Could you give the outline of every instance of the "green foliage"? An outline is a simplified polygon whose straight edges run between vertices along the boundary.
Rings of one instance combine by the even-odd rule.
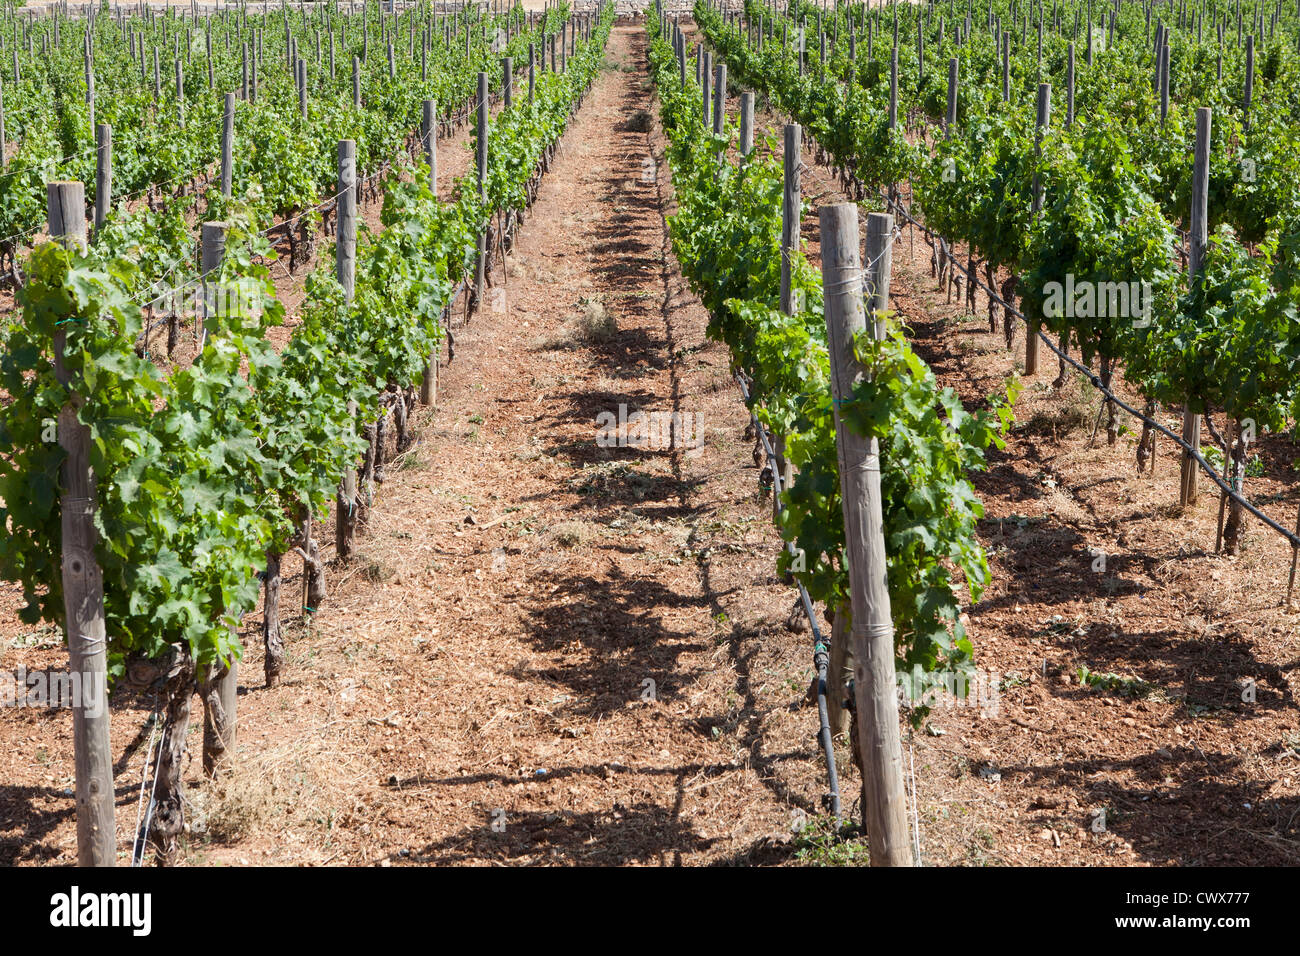
[[[157,210],[117,210],[86,251],[46,242],[31,251],[18,301],[22,312],[3,329],[0,382],[11,401],[0,410],[0,441],[13,452],[0,460],[0,516],[10,532],[0,544],[0,576],[23,585],[25,620],[64,622],[60,561],[63,453],[52,425],[65,408],[89,429],[97,499],[98,558],[103,574],[110,674],[120,675],[127,655],[157,656],[168,644],[183,642],[200,668],[239,657],[239,618],[255,606],[265,553],[289,550],[307,513],[321,511],[362,450],[358,424],[376,418],[379,392],[418,381],[441,336],[440,320],[473,259],[476,235],[496,206],[520,206],[543,150],[557,139],[599,66],[613,11],[606,4],[591,43],[582,45],[564,77],[547,75],[533,103],[514,106],[489,123],[494,145],[494,192],[486,204],[469,181],[459,183],[452,202],[441,202],[429,191],[427,167],[393,169],[384,184],[383,231],[360,235],[354,297],[348,302],[328,263],[309,276],[300,325],[279,355],[265,333],[285,320],[266,263],[275,257],[261,227],[273,215],[316,201],[326,171],[294,146],[295,104],[277,106],[269,89],[265,108],[252,112],[255,148],[283,166],[281,179],[252,175],[247,196],[217,202],[228,229],[221,270],[204,278],[203,346],[190,367],[160,370],[142,347],[152,306],[180,291],[197,292],[195,245],[186,222],[190,199]],[[558,6],[530,33],[522,30],[511,43],[552,34],[568,13]],[[419,115],[419,89],[406,84],[407,97],[390,102],[391,117]],[[370,144],[390,156],[403,144],[395,126]],[[482,64],[482,41],[457,73],[464,78]],[[67,370],[66,384],[54,371],[59,356]]]
[[[1232,419],[1274,431],[1300,413],[1300,201],[1295,186],[1300,170],[1300,12],[1280,9],[1267,31],[1246,29],[1258,43],[1251,106],[1245,109],[1246,59],[1243,42],[1220,44],[1214,28],[1191,30],[1172,9],[1123,7],[1087,32],[1095,8],[1081,3],[1054,5],[1041,34],[1011,0],[993,0],[986,9],[1006,34],[950,4],[824,7],[796,0],[783,12],[746,0],[745,13],[765,38],[756,46],[740,25],[697,2],[694,17],[736,76],[803,124],[836,162],[866,188],[910,185],[914,207],[924,212],[926,226],[1012,274],[1002,294],[1019,288],[1022,313],[1076,348],[1086,363],[1099,358],[1103,381],[1117,369],[1154,399],[1199,410],[1222,409]],[[1199,106],[1211,107],[1208,215],[1213,235],[1201,277],[1189,282],[1184,264]],[[898,38],[898,117],[911,128],[916,149],[900,149],[877,132],[887,120],[892,28]],[[1166,116],[1154,82],[1157,26],[1169,43],[1171,88]],[[1041,82],[1051,83],[1053,99],[1049,126],[1037,130],[1037,98]],[[946,124],[949,58],[957,62],[956,122]],[[824,64],[817,52],[817,27],[840,40]],[[1073,105],[1063,95],[1071,42],[1075,43]],[[812,38],[802,68],[795,38],[801,28]],[[856,27],[856,56],[849,58],[843,36]],[[1083,289],[1077,304],[1064,288]],[[1041,188],[1041,209],[1035,212],[1035,187]],[[1003,87],[1004,38],[1008,81]]]
[[[710,334],[729,345],[735,366],[750,378],[751,401],[759,420],[786,439],[786,455],[798,472],[792,487],[785,491],[782,534],[797,549],[780,557],[780,567],[798,576],[814,598],[833,608],[846,604],[848,591],[842,510],[820,276],[799,251],[791,260],[791,282],[798,308],[793,316],[780,312],[782,172],[763,149],[738,166],[718,155],[724,141],[703,128],[697,107],[702,94],[689,76],[683,89],[674,52],[651,18],[651,62],[659,94],[678,207],[671,224],[673,247],[686,277],[711,313]],[[973,650],[960,619],[959,580],[975,600],[989,579],[987,562],[974,534],[982,509],[966,474],[983,466],[983,453],[1010,421],[1005,406],[995,402],[993,414],[970,415],[950,390],[939,390],[931,371],[910,348],[900,330],[891,324],[885,340],[856,342],[857,356],[869,373],[839,411],[846,426],[880,440],[888,576],[900,668],[910,673],[917,664],[923,674],[970,670]],[[695,15],[707,27],[714,14],[700,4]]]

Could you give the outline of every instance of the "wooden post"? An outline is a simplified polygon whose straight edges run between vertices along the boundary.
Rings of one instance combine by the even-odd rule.
[[[210,283],[208,276],[219,273],[224,257],[226,241],[227,224],[223,222],[204,222],[201,226],[201,264],[200,273],[203,290],[204,314],[204,337],[211,333],[214,327],[207,320],[216,314],[216,297],[215,280]]]
[[[94,520],[97,498],[96,480],[90,464],[91,435],[89,427],[78,421],[78,409],[84,399],[71,391],[60,412],[57,425],[58,442],[67,456],[60,466],[61,554],[66,632],[70,674],[80,675],[82,698],[73,702],[73,729],[79,866],[115,866],[116,842],[112,755],[106,681],[106,630],[102,573],[95,555],[97,536]],[[80,182],[50,182],[46,188],[50,235],[84,249],[86,242],[84,187]],[[64,360],[67,333],[60,331],[53,336],[55,375],[66,388],[73,382]]]
[[[1202,270],[1204,255],[1208,239],[1208,197],[1212,111],[1209,107],[1200,107],[1196,115],[1196,134],[1190,216],[1189,251],[1189,272],[1193,282]],[[1198,496],[1199,463],[1184,449],[1181,456],[1180,491],[1180,505],[1185,508],[1195,504]],[[1189,395],[1184,407],[1181,438],[1198,451],[1200,446],[1201,417],[1189,409],[1194,396]]]
[[[436,107],[433,100],[425,99],[423,105],[423,123],[424,143],[430,171],[431,192],[437,197],[437,120]],[[438,348],[435,347],[429,354],[421,384],[420,399],[422,404],[432,406],[436,403],[438,367]]]
[[[724,130],[725,116],[725,100],[727,80],[727,67],[725,61],[720,61],[716,67],[715,84],[712,111],[712,126],[715,136],[721,136]]]
[[[486,184],[488,161],[487,145],[489,112],[488,95],[488,74],[481,71],[478,75],[476,126],[476,165],[477,181],[480,198],[486,198]],[[487,226],[485,222],[477,237],[477,249],[475,275],[474,300],[476,310],[481,308],[486,279],[487,263]]]
[[[300,115],[305,121],[308,117],[307,67],[305,59],[298,57],[295,64],[295,70],[297,81]]]
[[[1246,36],[1246,60],[1243,95],[1243,124],[1248,130],[1250,125],[1250,114],[1253,96],[1255,65],[1255,38],[1253,34]]]
[[[1087,40],[1085,53],[1085,57],[1088,67],[1092,67],[1094,58],[1093,21],[1093,16],[1091,4],[1088,9],[1087,34]]]
[[[422,109],[422,126],[426,159],[430,170],[429,183],[430,189],[434,196],[438,197],[437,110],[434,99],[424,99]]]
[[[1074,118],[1076,68],[1075,57],[1075,46],[1072,42],[1068,44],[1067,53],[1066,94],[1066,129],[1072,129]]]
[[[888,129],[893,130],[897,129],[898,111],[898,49],[895,45],[892,50],[890,64],[890,77],[888,123]]]
[[[1003,102],[1010,102],[1010,73],[1009,58],[1010,36],[1009,31],[1004,31],[1002,35],[1003,44],[1002,51],[1002,94]]]
[[[1162,125],[1167,120],[1169,105],[1169,80],[1170,46],[1166,43],[1162,48],[1160,56],[1160,108]]]
[[[184,101],[184,85],[183,64],[180,58],[176,57],[174,61],[175,82],[177,105],[177,114],[180,125],[184,127],[185,118]]]
[[[214,667],[208,674],[200,675],[201,695],[204,703],[205,719],[202,760],[205,774],[212,778],[229,765],[235,747],[238,676],[238,662],[233,659],[224,667]],[[219,308],[218,282],[208,277],[220,274],[226,244],[227,224],[223,222],[204,222],[201,226],[201,268],[205,338],[213,332],[216,323],[209,321],[217,316]]]
[[[789,124],[784,127],[784,190],[781,245],[782,249],[780,300],[781,311],[788,315],[795,314],[791,276],[793,258],[799,247],[801,210],[801,127],[797,124]]]
[[[96,189],[94,220],[96,235],[104,224],[112,206],[112,131],[110,123],[99,123],[96,128],[97,138]]]
[[[945,126],[945,138],[950,137],[956,122],[957,112],[957,91],[959,62],[958,58],[954,57],[950,59],[948,74],[947,105],[947,112]]]
[[[355,54],[352,58],[352,77],[353,103],[354,109],[360,110],[362,104],[361,93],[360,60]]]
[[[706,129],[710,127],[710,123],[712,68],[712,60],[711,53],[706,50],[701,50],[701,59],[700,64],[702,99],[701,104],[701,116],[703,124]]]
[[[509,108],[513,102],[513,58],[508,56],[503,58],[502,62],[503,78],[503,102],[504,108]]]
[[[1039,353],[1038,333],[1040,324],[1038,318],[1026,316],[1025,376],[1037,374]],[[1041,143],[1044,133],[1050,122],[1050,104],[1051,84],[1045,82],[1039,84],[1037,101],[1036,140],[1039,152],[1041,153]],[[1042,184],[1036,173],[1033,180],[1032,210],[1035,215],[1041,210],[1044,198]]]
[[[222,195],[228,198],[232,195],[233,185],[233,150],[234,128],[235,97],[233,93],[226,93],[224,100],[224,111],[221,144],[221,189]]]
[[[351,303],[355,290],[356,227],[357,223],[356,174],[356,145],[354,140],[341,140],[338,147],[338,200],[336,248],[336,274],[347,302]],[[345,560],[351,557],[353,552],[357,517],[357,486],[356,469],[350,465],[345,470],[336,499],[336,551],[339,558]],[[348,406],[355,427],[356,405],[350,401]]]
[[[801,197],[801,179],[802,161],[801,126],[789,123],[784,129],[784,151],[783,162],[784,184],[782,216],[780,307],[782,312],[793,316],[802,309],[802,303],[796,302],[792,282],[793,263],[800,246],[802,202]],[[785,456],[785,435],[774,435],[774,456],[782,487],[789,487],[793,480],[793,467]],[[773,506],[774,521],[780,522],[779,500],[774,495]]]
[[[88,55],[85,60],[85,73],[86,91],[85,98],[88,109],[88,124],[91,129],[96,128],[96,105],[95,76],[91,60]]]
[[[747,158],[753,149],[754,141],[754,92],[746,90],[741,93],[740,104],[740,134],[739,149],[741,156]]]
[[[902,768],[893,629],[885,561],[878,440],[861,436],[845,425],[839,413],[841,403],[851,396],[855,382],[866,373],[854,358],[853,339],[867,327],[860,270],[857,206],[845,203],[819,209],[824,299],[839,456],[846,552],[850,575],[856,712],[864,781],[863,813],[872,866],[911,866],[913,861],[909,838]],[[888,297],[888,277],[872,271],[873,307]],[[892,231],[892,216],[876,214],[882,221],[869,232],[886,243]]]

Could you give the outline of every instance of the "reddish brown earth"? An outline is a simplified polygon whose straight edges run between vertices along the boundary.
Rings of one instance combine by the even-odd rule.
[[[634,864],[780,863],[865,856],[861,850],[812,851],[791,825],[822,812],[826,775],[815,743],[816,713],[802,704],[812,666],[807,623],[788,629],[796,594],[773,574],[777,543],[724,348],[705,339],[706,315],[677,272],[663,219],[673,206],[661,132],[637,113],[656,110],[644,62],[645,34],[638,25],[615,28],[604,70],[565,137],[488,308],[455,332],[455,359],[442,369],[438,408],[417,413],[418,446],[390,464],[355,561],[330,567],[330,600],[307,629],[293,612],[299,581],[285,582],[289,637],[285,683],[263,688],[257,614],[244,623],[249,650],[241,671],[238,771],[225,787],[201,783],[197,759],[187,767],[192,823],[183,864],[623,863]],[[1296,616],[1282,607],[1290,552],[1251,522],[1240,557],[1214,556],[1215,496],[1178,514],[1173,450],[1164,442],[1154,478],[1135,476],[1132,435],[1088,443],[1097,402],[1074,382],[1053,393],[1051,362],[1018,400],[1016,430],[975,481],[988,510],[980,529],[995,581],[969,615],[980,665],[1000,682],[990,706],[938,708],[929,731],[903,738],[925,864],[1256,864],[1300,861],[1300,727],[1294,701]],[[73,863],[71,718],[60,712],[0,710],[0,863]],[[941,380],[975,405],[1010,373],[1016,358],[986,326],[936,294],[923,238],[904,235],[894,249],[894,304]],[[704,447],[651,451],[596,446],[596,416],[619,406],[699,415]],[[113,710],[121,848],[128,852],[149,736],[149,702],[133,701]],[[15,589],[4,589],[0,664],[59,667],[67,660],[56,634],[17,624]],[[1268,474],[1247,487],[1283,519],[1298,505],[1293,445],[1269,438],[1262,452]],[[804,188],[813,208],[843,198],[809,153]],[[837,748],[847,809],[855,809],[857,782],[843,742]],[[1108,689],[1080,686],[1079,667],[1125,680]],[[587,334],[604,309],[618,331]],[[1256,681],[1255,702],[1241,701],[1244,680]],[[804,227],[815,258],[816,215]],[[1107,554],[1105,571],[1092,571],[1096,548]]]

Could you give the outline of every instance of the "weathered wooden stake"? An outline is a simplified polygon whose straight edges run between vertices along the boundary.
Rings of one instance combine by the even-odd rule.
[[[424,99],[422,106],[422,123],[423,141],[426,157],[426,161],[430,169],[429,186],[434,196],[438,197],[437,110],[435,101],[431,99]]]
[[[477,181],[480,198],[486,198],[486,183],[488,163],[488,125],[489,113],[488,90],[488,74],[481,71],[478,75],[477,94],[476,133],[476,165]],[[481,309],[485,287],[487,268],[487,224],[485,223],[478,234],[475,273],[474,302],[476,310]]]
[[[203,768],[206,775],[213,778],[228,767],[233,755],[236,737],[237,714],[238,662],[232,659],[225,667],[213,665],[209,673],[198,675],[200,694],[204,705]],[[220,306],[219,281],[207,277],[219,275],[225,252],[227,224],[223,222],[204,222],[201,226],[201,269],[203,293],[205,336],[212,334]]]
[[[725,61],[720,61],[716,67],[715,83],[712,110],[712,127],[715,135],[722,136],[725,120],[725,102],[727,79],[727,67]]]
[[[1196,122],[1196,135],[1191,200],[1189,246],[1189,273],[1193,281],[1201,273],[1208,236],[1208,194],[1212,111],[1207,106],[1197,109]],[[1180,489],[1180,503],[1184,508],[1195,504],[1198,496],[1199,463],[1184,449],[1181,458]],[[1190,410],[1194,397],[1189,395],[1184,407],[1181,438],[1190,446],[1199,450],[1201,425],[1200,415]]]
[[[233,188],[233,152],[235,97],[234,93],[225,93],[224,108],[221,142],[221,190],[223,196],[231,197]]]
[[[739,149],[741,156],[747,158],[753,149],[754,141],[754,92],[746,90],[741,93],[740,104],[740,132]]]
[[[947,109],[945,128],[945,137],[951,137],[953,128],[956,122],[957,112],[957,95],[959,62],[958,58],[954,57],[950,59],[948,74]]]
[[[355,290],[355,271],[357,216],[356,175],[356,145],[354,140],[341,140],[338,147],[338,192],[336,224],[336,275],[344,294],[345,301],[351,303]],[[340,560],[346,560],[353,555],[357,514],[357,484],[356,469],[350,464],[345,470],[336,499],[336,552]],[[355,402],[349,402],[348,406],[354,428],[357,410]]]
[[[784,155],[783,160],[784,186],[782,216],[782,248],[780,302],[781,311],[788,315],[796,315],[802,308],[802,302],[797,302],[792,282],[793,263],[799,249],[802,211],[801,188],[802,156],[802,128],[797,124],[789,124],[784,127]],[[789,487],[793,480],[793,467],[785,456],[785,435],[774,435],[775,463],[783,488]],[[773,496],[773,520],[780,521],[779,501]]]
[[[96,126],[97,140],[96,188],[94,219],[96,234],[103,225],[112,207],[112,130],[110,124],[101,123]]]
[[[98,536],[94,521],[97,497],[95,476],[90,464],[91,436],[89,427],[78,421],[78,410],[84,399],[71,389],[56,422],[58,441],[67,456],[60,466],[61,554],[65,617],[70,673],[80,677],[82,698],[73,702],[73,732],[79,865],[86,866],[115,866],[116,847],[113,771],[106,675],[106,629],[102,573],[94,553]],[[77,182],[50,182],[47,187],[49,234],[83,250],[87,239],[83,183]],[[66,332],[59,331],[53,336],[55,375],[64,387],[72,386],[72,374],[65,365]]]
[[[1027,317],[1025,337],[1025,376],[1037,374],[1038,367],[1040,322],[1037,316]],[[1043,135],[1050,123],[1050,107],[1051,83],[1039,83],[1037,102],[1036,141],[1040,153]],[[1033,182],[1032,210],[1035,215],[1041,210],[1044,201],[1043,186],[1036,173]]]
[[[863,815],[873,866],[912,866],[913,860],[909,838],[902,768],[892,617],[888,590],[883,529],[878,440],[857,434],[843,423],[839,410],[865,372],[854,357],[853,339],[867,328],[860,261],[857,206],[847,203],[819,209],[825,313],[833,392],[847,558],[850,571],[855,695],[859,749],[863,766]],[[873,309],[888,298],[888,277],[872,271]],[[882,221],[873,231],[888,244],[893,217],[875,213]]]

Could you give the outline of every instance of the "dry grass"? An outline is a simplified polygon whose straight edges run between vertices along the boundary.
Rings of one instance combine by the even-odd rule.
[[[599,298],[583,298],[580,302],[581,312],[569,319],[554,333],[537,337],[530,344],[535,351],[561,351],[573,349],[585,345],[604,345],[614,340],[619,330],[617,319]]]
[[[556,541],[563,548],[576,548],[585,544],[590,539],[590,530],[586,523],[578,521],[567,521],[554,524],[550,530]]]
[[[617,319],[598,298],[590,298],[582,301],[583,310],[577,321],[577,330],[582,340],[589,344],[605,344],[617,337],[618,329]]]
[[[368,784],[375,778],[372,768],[358,773],[357,762],[369,762],[351,740],[366,721],[363,716],[329,721],[312,731],[274,747],[259,745],[255,752],[245,755],[234,771],[214,781],[205,780],[190,796],[188,854],[202,855],[202,844],[237,845],[270,835],[294,834],[291,852],[328,859],[335,829],[362,811]]]

